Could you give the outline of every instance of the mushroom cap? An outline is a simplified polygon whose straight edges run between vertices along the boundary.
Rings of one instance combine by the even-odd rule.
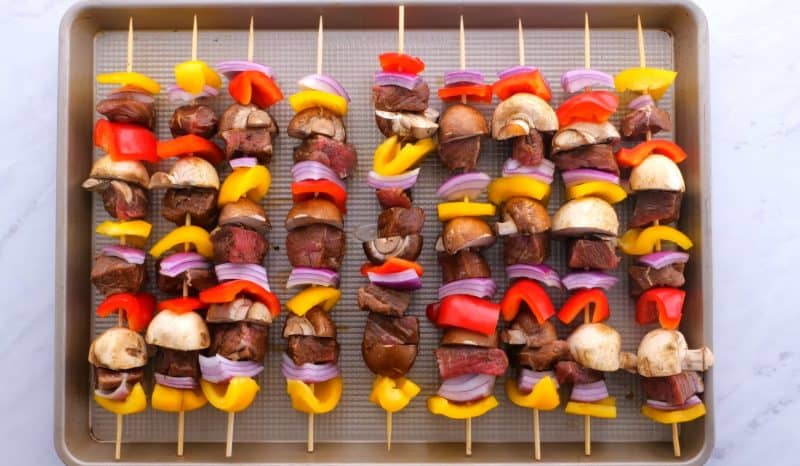
[[[552,142],[552,152],[555,153],[573,149],[587,145],[609,143],[614,143],[620,140],[620,135],[616,128],[609,122],[600,123],[582,122],[576,122],[558,130],[554,136]]]
[[[507,200],[503,207],[503,217],[504,221],[511,221],[515,224],[517,231],[526,234],[535,234],[547,231],[551,228],[552,222],[545,206],[538,202],[530,198],[519,196],[515,196]]]
[[[377,238],[361,243],[365,254],[370,261],[378,264],[382,263],[390,257],[396,257],[408,260],[415,260],[421,252],[423,241],[422,235],[416,234],[403,236],[394,236],[382,238]]]
[[[149,185],[150,189],[159,188],[184,188],[188,187],[209,188],[218,190],[220,185],[217,170],[207,161],[198,157],[191,156],[180,158],[173,164],[168,173],[162,172],[157,172],[152,175]]]
[[[447,222],[443,230],[442,237],[442,243],[445,251],[449,254],[454,254],[464,249],[473,248],[481,248],[491,246],[495,241],[495,237],[491,228],[486,222],[479,218],[475,217],[457,217]]]
[[[272,134],[276,133],[278,129],[273,117],[266,111],[260,109],[253,104],[245,105],[234,103],[225,110],[220,118],[218,133],[220,136],[226,131],[233,129],[266,128],[268,132]]]
[[[436,110],[429,108],[421,115],[416,113],[406,112],[393,112],[381,110],[375,110],[376,122],[381,130],[385,135],[390,134],[396,135],[403,139],[410,139],[417,140],[431,137],[436,133],[439,126],[436,121],[440,115]]]
[[[138,185],[144,188],[149,188],[150,177],[146,168],[143,163],[136,161],[114,161],[110,155],[104,155],[93,163],[89,178],[83,182],[83,188],[91,190],[99,188],[104,188],[107,182],[111,180],[119,180]]]
[[[487,123],[483,115],[474,107],[459,103],[447,107],[443,112],[439,120],[439,126],[438,137],[440,143],[446,143],[450,141],[489,134],[489,129]]]
[[[685,192],[685,187],[684,180],[681,172],[678,166],[669,158],[659,154],[652,154],[644,159],[641,163],[633,168],[630,175],[630,186],[634,191],[649,190],[659,190]]]
[[[226,204],[221,210],[218,222],[220,226],[228,224],[237,224],[246,226],[262,233],[267,233],[271,227],[269,220],[263,208],[258,204],[246,198],[241,198],[238,201]]]
[[[176,313],[168,308],[157,313],[150,323],[146,333],[146,340],[148,344],[181,351],[195,351],[207,348],[210,343],[210,336],[206,323],[200,315],[194,312]]]
[[[272,322],[272,316],[266,306],[260,302],[243,297],[239,297],[233,301],[226,303],[215,303],[210,306],[206,314],[206,321],[212,323],[249,322],[269,326]]]
[[[607,235],[617,237],[619,228],[618,217],[613,207],[607,201],[594,197],[587,197],[569,201],[560,207],[553,217],[552,222],[552,230],[553,234],[564,236],[591,234]]]
[[[335,204],[327,200],[319,198],[314,198],[294,204],[291,210],[288,212],[285,223],[286,229],[290,231],[294,229],[313,224],[320,223],[327,224],[339,229],[343,229],[343,218],[341,213]]]
[[[346,139],[346,132],[344,124],[341,117],[327,109],[320,107],[312,107],[296,113],[290,121],[287,128],[287,134],[291,137],[300,139],[304,139],[316,134],[323,135],[344,143]]]
[[[528,93],[516,93],[499,104],[495,109],[492,120],[492,135],[494,139],[503,140],[519,136],[527,136],[533,129],[542,132],[556,131],[558,127],[558,120],[556,114],[547,102],[535,95]]]
[[[688,345],[681,332],[673,330],[656,329],[643,336],[637,351],[637,369],[640,375],[647,377],[661,377],[679,374],[682,370],[682,364],[688,353]]]
[[[126,370],[145,366],[147,362],[147,350],[144,338],[139,334],[129,329],[121,327],[114,327],[106,330],[91,343],[88,355],[88,359],[91,364],[113,370]]]
[[[495,348],[498,346],[498,336],[496,332],[488,335],[456,327],[452,327],[445,330],[444,334],[442,335],[440,345],[464,345]]]
[[[621,338],[619,333],[611,327],[601,323],[591,323],[582,325],[575,329],[567,339],[571,354],[574,360],[584,367],[605,372],[611,372],[619,370],[620,362]]]

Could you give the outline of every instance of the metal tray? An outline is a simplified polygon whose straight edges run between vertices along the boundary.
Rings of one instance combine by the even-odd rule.
[[[346,230],[375,221],[379,205],[364,182],[374,147],[383,139],[373,121],[369,87],[379,52],[396,49],[396,3],[342,1],[329,5],[304,1],[216,3],[212,1],[138,2],[121,0],[81,2],[63,17],[60,34],[56,327],[55,448],[68,464],[108,464],[113,456],[114,417],[91,402],[89,368],[85,356],[89,341],[112,323],[93,316],[99,297],[88,281],[92,255],[108,240],[93,235],[93,227],[108,218],[98,198],[79,188],[91,165],[94,102],[109,89],[95,85],[94,75],[124,66],[127,18],[133,14],[136,26],[134,67],[164,84],[172,82],[172,64],[188,59],[192,13],[199,14],[199,58],[211,63],[245,56],[247,19],[254,14],[256,27],[255,59],[276,69],[278,83],[287,95],[295,91],[297,78],[314,71],[317,15],[326,16],[324,71],[340,80],[354,98],[346,120],[349,140],[358,148],[360,167],[348,184],[350,196]],[[583,65],[582,11],[589,11],[592,28],[592,66],[611,73],[637,64],[635,14],[643,14],[648,65],[677,69],[680,78],[662,102],[676,122],[673,136],[691,156],[682,165],[687,187],[680,225],[696,242],[687,271],[687,310],[682,329],[691,345],[711,345],[710,242],[706,21],[701,11],[684,0],[659,2],[539,1],[507,2],[406,2],[406,49],[426,61],[424,77],[433,90],[441,86],[442,72],[458,66],[457,14],[465,14],[467,65],[489,75],[516,62],[516,17],[523,18],[528,63],[538,66],[552,83],[563,71]],[[473,422],[474,456],[463,457],[463,424],[428,414],[424,400],[434,392],[439,380],[431,351],[438,345],[438,332],[424,317],[424,305],[434,300],[439,278],[432,244],[441,227],[435,219],[435,189],[447,175],[434,154],[425,161],[414,199],[426,212],[425,287],[415,294],[411,313],[421,317],[420,354],[410,376],[424,391],[407,409],[395,416],[394,450],[388,454],[383,443],[384,413],[367,400],[372,377],[361,361],[360,341],[366,315],[355,306],[355,290],[366,281],[356,273],[363,256],[359,243],[350,234],[342,278],[343,298],[332,313],[338,327],[346,392],[336,411],[317,417],[317,452],[305,453],[305,415],[292,411],[278,365],[284,344],[278,321],[270,336],[270,353],[259,382],[263,389],[249,410],[236,416],[234,462],[260,464],[311,463],[510,463],[531,461],[531,412],[507,402],[500,382],[495,391],[501,406]],[[708,416],[681,428],[682,459],[671,458],[670,430],[639,415],[642,396],[636,377],[620,371],[608,377],[609,389],[618,399],[618,420],[593,422],[593,456],[582,456],[582,420],[558,410],[542,416],[543,463],[650,464],[702,464],[713,449],[713,372],[706,374]],[[151,410],[125,419],[123,462],[202,464],[224,462],[225,415],[209,406],[186,415],[186,456],[179,461],[174,454],[176,416]],[[273,287],[283,302],[290,296],[282,288],[289,271],[283,247],[282,219],[290,207],[289,169],[294,142],[283,133],[277,141],[272,188],[263,203],[275,226],[269,241],[277,247],[266,259]],[[622,279],[611,295],[612,325],[621,332],[625,350],[634,350],[644,331],[635,325],[625,277],[628,262],[625,258],[615,274]],[[496,177],[510,147],[486,140],[479,168]],[[151,196],[152,239],[160,238],[172,227],[159,216],[160,194]],[[163,94],[157,99],[159,137],[169,137],[167,122],[174,106]],[[499,244],[487,255],[502,292],[504,281]],[[284,130],[292,111],[284,100],[270,111]],[[563,246],[554,243],[550,264],[565,271]],[[549,206],[552,214],[564,200],[557,180]],[[629,200],[616,209],[624,225],[633,205]],[[223,94],[212,103],[219,112],[232,102]],[[554,106],[565,99],[559,88],[554,87]],[[556,305],[564,301],[564,293],[552,293]],[[481,108],[490,117],[493,106]]]

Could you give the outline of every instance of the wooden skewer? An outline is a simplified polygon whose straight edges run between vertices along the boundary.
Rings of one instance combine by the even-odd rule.
[[[518,18],[518,43],[519,65],[524,66],[525,64],[525,50],[524,33],[523,26],[521,18]]]
[[[314,412],[308,414],[307,435],[307,452],[312,453],[314,452],[315,444],[315,440],[314,435],[315,431],[314,422]],[[315,392],[315,386],[311,382],[310,387],[312,394]]]
[[[182,410],[178,412],[178,418],[177,447],[176,456],[182,457],[184,453],[185,412]],[[182,281],[182,295],[184,298],[188,296],[188,281],[186,277]],[[189,213],[185,213],[185,226],[191,226],[191,217]],[[184,243],[184,252],[188,252],[190,247],[190,243]]]
[[[177,452],[177,456],[182,457],[184,448],[184,432],[185,414],[182,409],[178,414],[178,429]]]
[[[646,67],[645,50],[644,38],[642,26],[641,21],[641,16],[637,14],[637,22],[638,42],[639,62],[639,66],[643,68]]]
[[[198,34],[197,15],[195,14],[193,18],[192,44],[191,47],[191,57],[192,61],[197,61],[197,52]]]
[[[404,52],[404,5],[400,4],[398,8],[398,53],[403,54]]]
[[[115,460],[120,460],[121,456],[122,431],[123,429],[123,414],[116,414],[116,427],[115,450]]]
[[[248,43],[248,61],[252,62],[254,57],[254,19],[252,15],[250,18],[249,30]]]
[[[584,452],[586,456],[591,456],[591,417],[587,415],[584,418]],[[590,307],[588,304],[584,309],[584,324],[590,323]]]
[[[466,419],[466,435],[465,450],[466,456],[472,456],[472,417]]]
[[[391,451],[392,438],[393,420],[393,413],[390,411],[386,411],[386,435],[387,451]]]
[[[227,426],[226,449],[225,457],[230,458],[232,455],[233,440],[235,412],[228,412]]]
[[[460,64],[460,68],[462,71],[466,69],[465,36],[463,15],[460,15],[459,30],[459,44]],[[467,104],[467,99],[466,95],[462,95],[461,100],[462,104]]]
[[[133,20],[132,15],[129,19],[129,23],[127,45],[126,72],[132,72],[133,66]]]
[[[534,456],[537,461],[541,460],[541,446],[540,431],[539,412],[539,408],[533,408],[533,420],[534,442]]]
[[[320,15],[319,20],[318,32],[317,49],[317,74],[322,74],[323,50],[323,17],[324,16]]]
[[[585,68],[588,69],[591,67],[591,55],[590,38],[590,34],[589,19],[588,12],[584,12],[584,31],[585,39],[584,37],[585,61]]]

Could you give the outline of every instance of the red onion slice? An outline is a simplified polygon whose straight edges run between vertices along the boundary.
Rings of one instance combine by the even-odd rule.
[[[451,401],[458,402],[466,402],[481,399],[491,394],[494,390],[495,376],[484,374],[467,374],[444,380],[437,392],[438,395]]]
[[[477,85],[484,84],[485,79],[483,73],[477,70],[458,70],[456,71],[449,71],[444,74],[444,85],[447,86],[457,85],[462,83],[477,84]]]
[[[100,397],[107,399],[120,401],[126,399],[130,392],[130,388],[127,383],[129,373],[122,372],[121,375],[122,379],[120,385],[116,389],[112,391],[108,391],[99,389],[95,389],[94,394]]]
[[[189,93],[176,85],[177,84],[171,84],[167,86],[168,97],[171,102],[188,103],[196,99],[206,97],[216,97],[219,93],[219,91],[211,86],[205,85],[202,92],[198,94]]]
[[[671,405],[663,401],[648,399],[646,400],[646,404],[651,407],[658,410],[663,411],[675,411],[680,410],[687,409],[702,403],[700,399],[697,395],[693,395],[682,404],[676,405]]]
[[[547,159],[543,159],[539,165],[533,166],[521,165],[519,161],[513,158],[509,158],[503,163],[502,176],[521,175],[526,175],[550,185],[553,181],[553,177],[555,170],[555,166],[553,162]]]
[[[412,269],[407,269],[399,272],[389,273],[382,273],[368,272],[367,274],[370,282],[376,285],[382,286],[394,289],[405,290],[415,290],[422,287],[422,283],[420,278],[416,271]]]
[[[350,97],[343,86],[335,79],[330,76],[322,74],[314,74],[303,77],[298,83],[300,88],[306,90],[316,90],[329,93],[343,97],[349,102],[351,101]]]
[[[644,94],[637,97],[630,101],[628,108],[632,110],[637,110],[644,107],[649,106],[654,106],[655,103],[652,97],[648,94]]]
[[[159,273],[166,276],[173,278],[190,269],[205,269],[210,268],[210,265],[203,256],[195,252],[180,252],[169,255],[160,262],[160,268]]]
[[[367,185],[375,189],[409,189],[415,185],[419,175],[420,169],[418,168],[399,175],[391,176],[381,175],[373,171],[369,171],[367,178]]]
[[[660,252],[656,252],[645,255],[638,258],[638,262],[655,269],[660,269],[676,263],[687,263],[690,257],[689,253],[674,251],[662,251]]]
[[[583,402],[594,402],[602,400],[609,396],[604,380],[600,380],[595,382],[586,384],[575,384],[571,393],[570,399],[574,401]]]
[[[292,178],[294,182],[298,182],[306,180],[327,180],[332,182],[344,190],[346,189],[345,185],[336,173],[327,166],[319,162],[307,160],[294,164],[291,169]]]
[[[568,274],[561,279],[562,283],[567,290],[599,288],[607,290],[614,286],[618,281],[617,277],[601,272],[592,271],[590,272],[576,272]]]
[[[515,264],[506,267],[506,275],[510,280],[527,278],[538,281],[547,286],[557,288],[562,288],[561,278],[560,280],[558,273],[548,266],[544,265]]]
[[[411,91],[423,81],[418,75],[405,73],[387,72],[380,71],[374,74],[374,83],[379,86],[392,85],[402,87]]]
[[[477,172],[471,172],[454,176],[445,181],[439,188],[436,193],[438,197],[451,201],[462,200],[466,197],[471,200],[477,198],[487,187],[491,181],[491,177],[485,173]]]
[[[177,377],[169,376],[156,372],[154,373],[155,381],[157,384],[177,389],[193,389],[198,386],[198,382],[192,377]]]
[[[483,298],[491,298],[495,293],[497,288],[495,282],[490,278],[468,278],[450,282],[441,286],[438,291],[438,298],[441,300],[448,296],[457,294],[468,295]]]
[[[219,282],[239,279],[249,281],[258,285],[267,291],[271,291],[269,285],[267,272],[265,268],[259,264],[247,263],[224,263],[215,265],[215,272]]]
[[[303,267],[293,267],[286,284],[287,289],[305,285],[315,285],[333,287],[339,287],[339,274],[335,271],[327,269]]]
[[[112,246],[106,246],[101,249],[101,254],[107,256],[114,257],[122,259],[131,264],[142,265],[145,261],[145,252],[139,249],[120,245],[114,245]]]
[[[234,158],[229,160],[229,163],[232,169],[239,168],[243,168],[241,167],[250,168],[256,166],[258,162],[255,157],[240,157]]]
[[[337,364],[333,363],[319,364],[314,364],[308,363],[300,365],[295,364],[287,354],[284,352],[282,356],[281,369],[284,376],[287,380],[299,380],[305,383],[321,383],[332,379],[340,374],[340,371]]]
[[[225,75],[228,79],[232,79],[237,73],[244,71],[254,71],[262,73],[271,78],[274,76],[273,70],[269,66],[249,61],[235,60],[228,61],[224,61],[216,64],[216,69],[221,73]]]
[[[570,187],[587,182],[598,181],[608,182],[614,184],[619,185],[620,182],[619,177],[611,173],[592,169],[574,169],[561,172],[562,179],[567,187]]]
[[[523,367],[522,366],[518,378],[518,388],[520,392],[525,394],[530,393],[539,381],[548,376],[553,380],[558,388],[558,384],[553,371],[536,371]]]
[[[517,65],[505,69],[498,72],[497,75],[499,79],[504,79],[507,77],[525,73],[535,72],[539,69],[533,66]]]
[[[208,357],[203,355],[199,355],[199,363],[203,379],[213,383],[229,382],[233,377],[254,377],[263,371],[264,367],[262,363],[254,361],[232,361],[216,353],[214,356]]]
[[[593,88],[597,87],[606,88],[614,88],[614,81],[613,77],[603,72],[591,69],[582,68],[568,71],[561,75],[561,85],[565,92],[572,93],[581,91],[588,87]]]

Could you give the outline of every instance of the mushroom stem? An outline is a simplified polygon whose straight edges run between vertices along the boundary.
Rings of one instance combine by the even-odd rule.
[[[495,223],[497,235],[502,236],[513,235],[518,233],[517,225],[511,220]]]
[[[637,374],[637,362],[638,358],[635,354],[628,352],[620,352],[620,367],[625,370],[632,373]]]
[[[686,355],[681,364],[683,370],[698,371],[705,371],[711,367],[714,363],[714,357],[712,351],[707,347],[703,347],[701,348],[687,351]]]

